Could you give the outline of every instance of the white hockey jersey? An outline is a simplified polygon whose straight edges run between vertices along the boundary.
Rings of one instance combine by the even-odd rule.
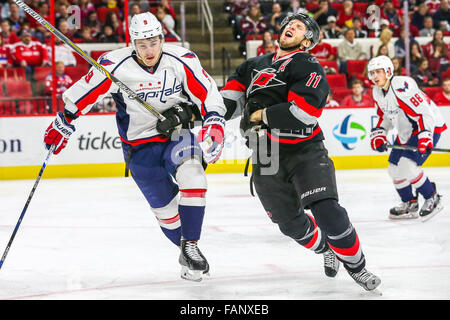
[[[146,68],[137,63],[132,47],[121,48],[107,53],[100,57],[97,62],[137,94],[143,100],[156,110],[162,113],[178,103],[190,101],[199,107],[202,117],[209,112],[216,112],[223,116],[226,111],[222,98],[213,79],[206,72],[202,67],[199,60],[195,54],[185,48],[175,45],[163,44],[161,57],[158,63],[152,68]],[[117,109],[116,118],[120,137],[123,142],[133,145],[154,141],[161,141],[166,140],[155,130],[157,118],[144,107],[126,95],[110,80],[93,66],[87,74],[62,94],[66,109],[77,116],[86,114],[97,101],[110,94],[116,102]]]
[[[396,76],[391,79],[391,82],[387,92],[376,86],[373,89],[373,96],[379,119],[376,127],[382,127],[388,131],[394,128],[398,130],[398,139],[401,144],[405,144],[411,136],[425,130],[432,132],[441,133],[447,128],[443,118],[435,103],[422,91],[418,87],[414,79],[404,76]]]

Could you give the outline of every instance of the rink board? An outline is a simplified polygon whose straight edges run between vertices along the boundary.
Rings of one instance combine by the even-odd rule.
[[[94,114],[81,117],[75,123],[76,129],[65,150],[56,156],[52,156],[44,174],[48,178],[99,177],[123,176],[125,169],[124,160],[114,114]],[[369,140],[370,131],[377,121],[374,108],[350,108],[340,107],[332,109],[325,109],[319,121],[325,136],[325,144],[337,169],[349,169],[382,168],[387,167],[387,154],[383,155],[370,149]],[[55,116],[16,116],[12,117],[0,117],[0,179],[35,179],[46,153],[43,143],[43,133]],[[219,162],[206,168],[208,173],[220,173],[243,172],[246,160],[251,154],[245,145],[239,131],[239,118],[227,122],[226,131],[226,143],[222,158]],[[427,162],[426,166],[450,166],[450,153],[433,153]],[[450,130],[444,132],[438,146],[445,148],[450,148]],[[450,123],[450,106],[439,107],[445,119]],[[394,133],[390,133],[389,140],[393,141]]]

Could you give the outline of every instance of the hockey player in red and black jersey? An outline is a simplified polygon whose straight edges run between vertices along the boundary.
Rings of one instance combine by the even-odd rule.
[[[315,20],[306,14],[298,13],[286,17],[283,22],[279,40],[281,48],[275,53],[245,60],[230,77],[221,92],[227,109],[226,120],[242,113],[241,128],[248,141],[249,148],[253,149],[252,164],[253,169],[252,176],[256,191],[263,206],[271,220],[278,225],[282,233],[292,238],[299,244],[324,256],[325,275],[332,277],[336,275],[341,261],[354,280],[366,290],[373,290],[381,283],[380,279],[365,268],[366,261],[357,234],[348,217],[346,210],[339,205],[334,166],[322,141],[324,137],[318,121],[330,90],[323,69],[315,58],[307,53],[319,42],[320,29]],[[270,161],[269,165],[259,159],[262,153],[263,149]],[[278,167],[275,173],[269,173],[268,166]],[[312,215],[307,215],[303,209],[311,209]],[[255,131],[258,138],[252,138]]]

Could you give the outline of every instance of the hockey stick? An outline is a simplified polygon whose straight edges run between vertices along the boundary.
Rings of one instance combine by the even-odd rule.
[[[37,178],[31,191],[29,195],[25,205],[20,216],[11,236],[0,261],[0,269],[2,267],[14,239],[22,221],[36,189],[39,182],[47,165],[49,159],[56,147],[56,145],[52,145],[50,148],[41,168]]]
[[[387,148],[398,149],[403,150],[418,151],[418,148],[413,146],[403,145],[387,145]],[[450,149],[440,148],[432,148],[431,151],[438,152],[450,152]]]
[[[144,107],[160,120],[165,120],[165,117],[139,97],[135,92],[128,87],[122,82],[104,68],[96,61],[77,46],[74,43],[58,30],[50,24],[41,16],[37,13],[21,0],[13,0],[14,2],[31,16],[38,22],[43,25],[46,29],[70,47],[89,63],[102,73],[122,90],[131,97]]]

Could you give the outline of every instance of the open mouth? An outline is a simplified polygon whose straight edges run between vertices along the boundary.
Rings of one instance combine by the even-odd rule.
[[[293,33],[290,31],[286,31],[285,36],[289,38],[292,38],[293,37]]]

